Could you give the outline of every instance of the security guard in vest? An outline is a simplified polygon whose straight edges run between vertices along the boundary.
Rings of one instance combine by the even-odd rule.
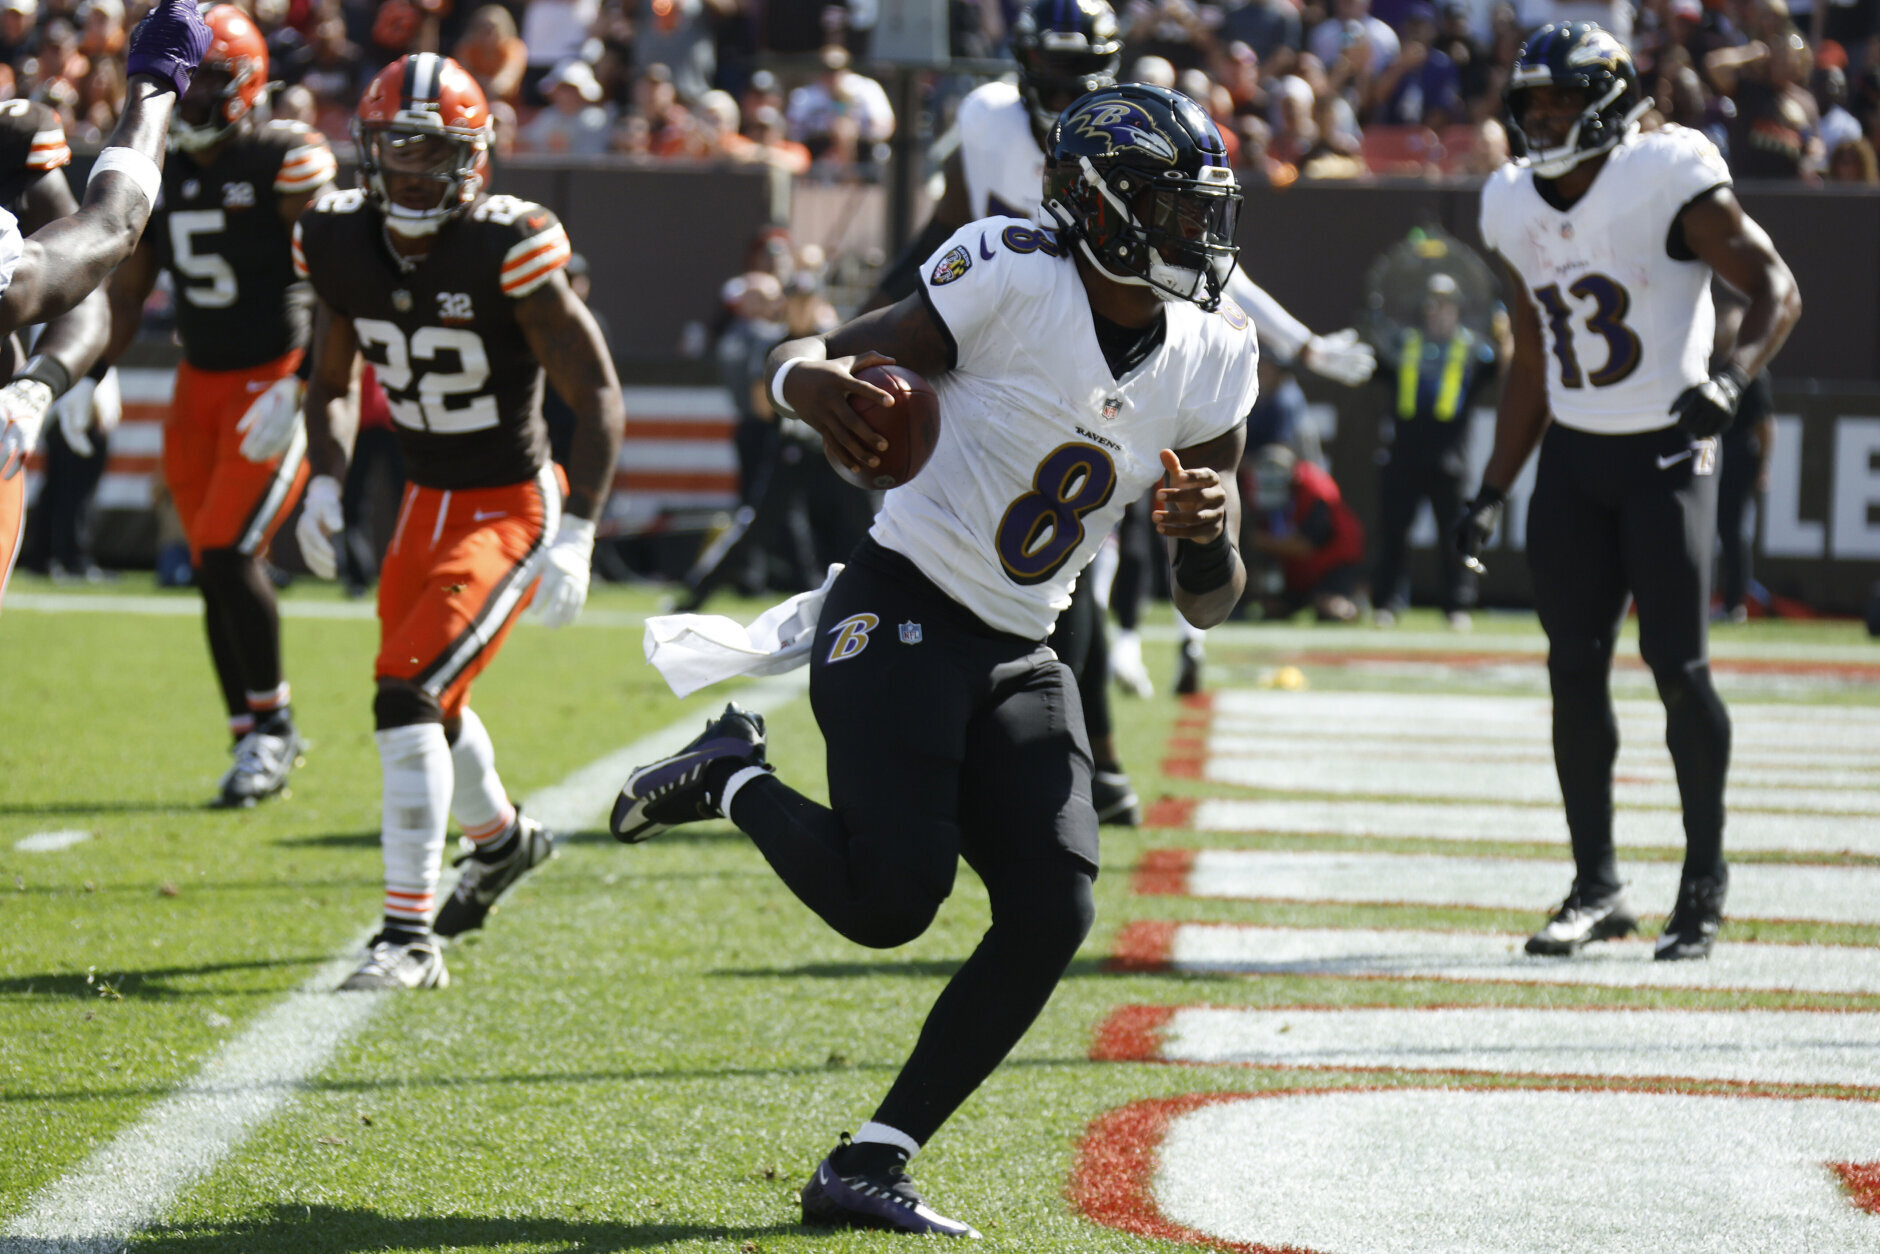
[[[1420,327],[1404,329],[1385,353],[1387,362],[1394,356],[1394,375],[1380,370],[1378,378],[1394,388],[1392,436],[1379,470],[1378,548],[1373,589],[1376,625],[1391,626],[1408,603],[1407,538],[1421,501],[1429,500],[1440,536],[1447,536],[1465,508],[1465,448],[1472,401],[1479,388],[1495,376],[1501,347],[1462,326],[1459,285],[1449,274],[1435,273],[1427,280]],[[1467,630],[1471,624],[1468,609],[1476,596],[1473,579],[1450,544],[1437,544],[1443,564],[1442,608],[1452,629]]]

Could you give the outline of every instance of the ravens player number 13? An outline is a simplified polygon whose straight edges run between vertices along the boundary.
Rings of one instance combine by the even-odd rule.
[[[556,215],[536,203],[487,193],[490,110],[476,81],[452,60],[424,52],[394,61],[369,84],[353,122],[363,188],[326,199],[298,225],[294,261],[318,294],[306,416],[314,475],[297,533],[310,567],[326,578],[336,573],[331,536],[341,528],[339,501],[356,415],[348,393],[359,357],[371,361],[387,394],[410,480],[381,574],[374,710],[383,775],[384,926],[346,988],[440,987],[447,978],[436,939],[479,927],[498,896],[553,850],[549,835],[511,804],[496,773],[490,736],[468,702],[471,681],[491,662],[521,610],[537,595],[551,626],[573,621],[586,597],[596,522],[609,493],[624,420],[619,385],[596,323],[565,278],[571,243]],[[541,412],[544,372],[577,414],[565,499]],[[449,817],[476,846],[451,896],[433,911]]]

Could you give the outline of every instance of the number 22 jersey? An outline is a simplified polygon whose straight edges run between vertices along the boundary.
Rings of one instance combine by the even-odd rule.
[[[1670,405],[1683,390],[1707,377],[1714,332],[1710,268],[1685,251],[1672,231],[1683,208],[1708,192],[1732,182],[1717,147],[1695,130],[1668,126],[1633,137],[1612,150],[1587,192],[1569,209],[1559,210],[1539,195],[1532,170],[1508,164],[1489,177],[1483,191],[1480,226],[1485,243],[1508,261],[1523,282],[1537,311],[1548,350],[1548,398],[1553,419],[1561,425],[1597,434],[1632,434],[1671,426]]]
[[[1160,451],[1200,445],[1237,428],[1257,396],[1257,350],[1249,318],[1229,300],[1212,314],[1187,301],[1164,304],[1164,342],[1119,380],[1112,375],[1099,344],[1085,286],[1053,232],[1016,218],[988,218],[963,227],[926,263],[924,295],[956,347],[955,367],[932,381],[942,417],[939,443],[929,464],[914,480],[887,492],[871,533],[880,544],[909,558],[942,590],[995,630],[1042,641],[1069,600],[1078,576],[1128,506],[1161,477]]]
[[[541,412],[543,372],[516,317],[516,304],[568,264],[571,242],[554,213],[539,204],[508,196],[485,196],[439,230],[429,255],[406,271],[386,243],[382,218],[357,189],[327,197],[302,216],[295,233],[294,262],[328,308],[350,320],[362,353],[385,390],[410,479],[421,486],[454,491],[527,482],[549,461],[549,441]]]

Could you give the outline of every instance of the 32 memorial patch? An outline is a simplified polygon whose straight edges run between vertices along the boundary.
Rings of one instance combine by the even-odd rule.
[[[944,285],[958,279],[968,271],[972,263],[968,250],[963,246],[955,246],[938,260],[930,277],[930,283],[935,286]]]

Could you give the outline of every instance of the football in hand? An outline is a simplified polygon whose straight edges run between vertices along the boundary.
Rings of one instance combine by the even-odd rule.
[[[849,396],[849,403],[870,428],[887,441],[888,447],[876,453],[880,464],[851,471],[825,442],[825,453],[830,463],[847,482],[866,490],[885,490],[910,481],[928,462],[940,437],[940,415],[936,396],[930,384],[918,374],[898,365],[876,365],[858,371],[856,377],[895,395],[895,405],[883,406],[871,397]]]

